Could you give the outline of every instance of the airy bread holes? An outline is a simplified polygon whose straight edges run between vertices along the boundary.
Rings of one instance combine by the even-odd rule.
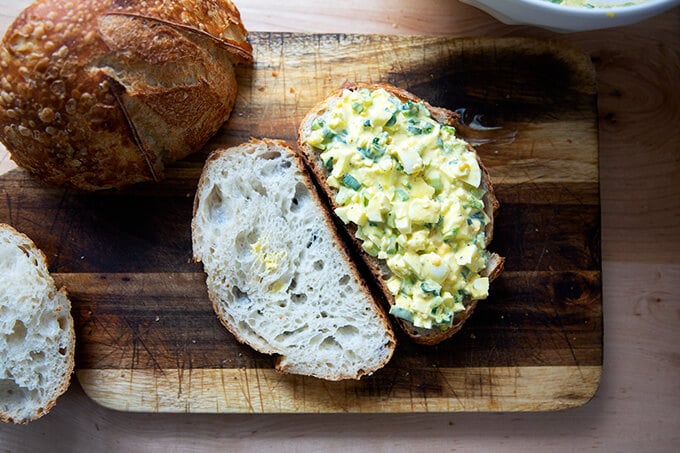
[[[15,403],[25,399],[25,389],[21,388],[14,380],[10,379],[0,379],[0,399],[5,403]]]
[[[268,196],[267,195],[267,190],[264,186],[259,179],[258,180],[254,180],[250,182],[252,190],[257,193],[264,197]]]
[[[211,222],[218,223],[225,223],[227,219],[226,214],[223,203],[223,196],[219,187],[214,185],[206,200],[208,218]]]
[[[307,299],[307,298],[306,294],[292,294],[291,297],[292,302],[297,303],[304,303]]]
[[[288,287],[288,289],[287,291],[289,292],[295,289],[297,285],[297,280],[294,278],[292,278]]]
[[[309,198],[309,194],[307,189],[302,183],[298,183],[295,187],[295,194],[292,200],[291,206],[290,208],[291,212],[295,212],[299,211],[302,206],[307,202]]]
[[[319,243],[321,242],[321,238],[319,237],[317,232],[316,231],[312,233],[312,236],[306,245],[306,248],[309,249],[312,245],[313,244],[318,241]]]
[[[36,360],[44,360],[45,358],[45,353],[42,351],[31,351],[30,354],[31,359],[35,361]]]
[[[355,326],[347,325],[339,328],[338,327],[337,333],[342,336],[346,336],[351,337],[359,334],[359,331]]]
[[[14,344],[22,342],[25,339],[27,331],[26,327],[21,320],[16,320],[11,334],[6,335],[6,342],[9,344]]]
[[[270,160],[276,160],[280,158],[282,156],[280,152],[273,150],[269,150],[269,151],[263,153],[259,156],[263,159]],[[284,163],[280,164],[286,168],[291,165],[286,166],[284,164],[287,162],[282,162]]]
[[[243,292],[238,286],[233,286],[231,291],[234,297],[235,301],[239,303],[250,302],[250,299],[247,293]]]
[[[344,349],[342,347],[333,336],[327,336],[321,343],[318,348],[320,350],[340,350]]]
[[[235,250],[239,258],[244,258],[249,256],[252,254],[251,245],[256,243],[259,235],[257,231],[242,231],[236,236],[235,246]]]

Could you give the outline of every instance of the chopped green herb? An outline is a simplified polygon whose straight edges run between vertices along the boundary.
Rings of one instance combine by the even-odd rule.
[[[368,240],[365,240],[362,244],[362,249],[372,257],[376,257],[377,256],[379,252],[379,248],[372,242]]]
[[[444,234],[443,239],[446,243],[447,242],[455,238],[458,234],[459,229],[458,227],[454,227],[452,230],[445,234]]]
[[[318,130],[324,127],[326,125],[325,124],[324,120],[320,118],[316,118],[313,122],[311,126],[311,129],[314,130]]]
[[[324,124],[323,129],[323,135],[324,141],[329,140],[331,140],[334,136],[335,138],[336,133],[332,130],[326,126]]]
[[[423,131],[422,129],[418,127],[413,124],[409,124],[407,127],[407,130],[410,134],[415,135],[422,135]]]
[[[394,255],[397,251],[397,244],[396,239],[393,235],[388,238],[388,243],[385,250],[388,255]]]
[[[395,192],[400,201],[405,201],[409,200],[410,196],[408,192],[405,189],[401,188],[397,188]]]
[[[426,280],[422,282],[420,286],[423,291],[423,292],[427,293],[432,294],[435,296],[440,296],[441,286],[440,284],[432,280]]]
[[[353,176],[348,173],[342,177],[342,183],[346,186],[354,190],[359,190],[362,186],[360,182],[356,180]]]
[[[407,130],[410,134],[415,135],[419,135],[428,134],[432,132],[434,128],[433,124],[427,121],[420,120],[412,118],[408,120]]]
[[[389,313],[394,316],[398,318],[400,318],[410,322],[413,322],[414,316],[413,318],[413,313],[411,311],[399,306],[393,305],[390,309]]]
[[[410,100],[406,100],[408,101],[402,105],[401,109],[405,116],[417,116],[420,110],[419,105]]]
[[[485,218],[485,214],[483,211],[479,211],[477,212],[476,212],[469,217],[471,218],[469,219],[478,220],[483,223],[484,223]]]
[[[442,319],[438,324],[438,326],[441,330],[445,330],[449,329],[452,325],[454,316],[453,312],[448,312]]]
[[[364,107],[361,103],[357,102],[354,102],[352,105],[352,110],[356,113],[358,114],[364,111]]]

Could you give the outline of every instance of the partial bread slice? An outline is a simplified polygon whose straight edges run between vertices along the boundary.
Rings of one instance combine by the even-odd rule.
[[[219,150],[210,155],[205,165],[195,198],[192,231],[194,258],[204,264],[209,295],[221,323],[240,341],[261,352],[279,355],[275,368],[284,372],[313,376],[329,380],[354,379],[373,373],[388,362],[395,348],[395,339],[388,320],[363,282],[332,225],[328,212],[321,202],[297,155],[284,142],[269,140],[254,140],[234,148]]]
[[[0,224],[0,419],[5,422],[24,423],[41,417],[51,409],[60,395],[68,388],[74,364],[75,334],[70,302],[64,289],[58,290],[48,270],[45,256],[28,237],[5,224]]]
[[[302,157],[311,171],[315,180],[333,209],[339,207],[335,200],[336,190],[328,185],[327,179],[332,171],[325,166],[320,157],[320,153],[304,139],[311,131],[314,120],[328,110],[333,108],[346,90],[356,91],[365,88],[372,90],[383,89],[403,102],[410,101],[423,104],[429,111],[433,119],[443,125],[456,126],[460,115],[446,109],[433,106],[409,92],[386,83],[371,84],[367,83],[347,83],[338,89],[332,92],[312,109],[302,120],[298,133],[298,146]],[[475,309],[477,301],[469,298],[464,300],[465,310],[456,314],[452,326],[445,330],[437,328],[428,329],[416,327],[410,322],[396,317],[398,324],[411,339],[419,344],[430,345],[438,344],[458,332]],[[372,278],[377,284],[389,306],[395,305],[394,297],[385,283],[393,274],[383,261],[372,257],[362,250],[361,241],[355,237],[356,226],[350,223],[345,226],[352,239],[355,253],[365,261],[372,274]],[[499,205],[495,195],[489,174],[475,150],[468,143],[468,148],[475,153],[481,172],[481,186],[486,193],[483,199],[485,206],[484,210],[490,220],[485,227],[485,241],[487,246],[492,241],[494,217]],[[499,275],[504,265],[504,258],[492,252],[489,257],[486,269],[480,275],[488,276],[491,281]],[[338,219],[338,225],[343,223]]]

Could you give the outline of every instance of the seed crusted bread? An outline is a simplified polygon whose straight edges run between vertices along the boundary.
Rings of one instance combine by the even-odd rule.
[[[68,388],[74,364],[75,334],[70,302],[63,288],[58,290],[48,270],[44,255],[27,236],[4,224],[0,224],[0,417],[2,421],[23,424],[41,417],[51,409],[60,395]]]
[[[141,182],[162,180],[167,165],[201,149],[230,116],[238,92],[234,65],[252,61],[252,50],[238,10],[229,0],[81,0],[73,3],[60,0],[37,0],[20,14],[8,29],[0,45],[0,141],[5,144],[17,164],[42,181],[85,190],[120,188]]]
[[[194,258],[204,264],[209,295],[220,321],[240,341],[263,353],[278,355],[276,368],[283,372],[313,376],[328,380],[356,379],[373,373],[388,362],[395,348],[395,339],[389,322],[358,273],[333,227],[327,210],[321,203],[300,159],[284,142],[271,140],[254,140],[234,148],[219,150],[210,155],[205,165],[195,198],[192,231]]]
[[[319,150],[308,143],[306,137],[310,137],[314,122],[326,112],[332,110],[338,104],[345,90],[355,91],[366,89],[372,91],[383,89],[403,102],[410,102],[424,105],[434,120],[444,126],[456,126],[459,120],[459,115],[446,109],[433,106],[409,92],[386,83],[371,84],[367,83],[346,83],[312,108],[302,121],[298,131],[298,147],[302,157],[313,175],[315,181],[333,209],[339,208],[336,199],[338,191],[330,186],[327,181],[332,171],[321,159]],[[464,310],[456,313],[449,328],[442,329],[437,327],[429,328],[416,327],[413,323],[401,318],[395,318],[400,328],[415,342],[424,345],[435,345],[449,338],[460,330],[475,308],[478,301],[467,296],[463,301]],[[357,228],[352,222],[344,224],[352,240],[355,253],[365,261],[372,274],[372,278],[377,284],[382,293],[381,298],[391,307],[395,305],[395,299],[387,285],[387,281],[393,274],[384,261],[370,255],[363,250],[361,240],[356,238]],[[495,197],[490,175],[473,147],[467,144],[467,148],[474,153],[481,172],[481,182],[479,187],[484,190],[484,211],[489,220],[484,227],[485,241],[487,247],[492,240],[494,217],[500,205]],[[504,265],[504,258],[495,253],[490,253],[486,267],[479,274],[493,281],[501,272]]]

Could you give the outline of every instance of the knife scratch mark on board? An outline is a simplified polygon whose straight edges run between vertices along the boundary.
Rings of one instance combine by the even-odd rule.
[[[14,225],[16,224],[16,220],[14,217],[14,215],[12,203],[12,198],[9,192],[5,192],[6,198],[6,202],[10,224]]]
[[[143,335],[140,335],[138,323],[132,323],[127,317],[123,317],[124,322],[128,325],[132,334],[133,359],[131,365],[134,369],[135,361],[140,364],[140,354],[139,345],[147,353],[149,358],[152,362],[154,368],[158,370],[163,374],[165,374],[161,366],[158,362],[152,350],[148,348],[145,341],[143,339]]]
[[[240,368],[239,370],[242,377],[241,382],[240,388],[248,406],[250,412],[253,413],[255,412],[252,402],[250,391],[250,383],[248,373],[248,369],[244,368]]]

